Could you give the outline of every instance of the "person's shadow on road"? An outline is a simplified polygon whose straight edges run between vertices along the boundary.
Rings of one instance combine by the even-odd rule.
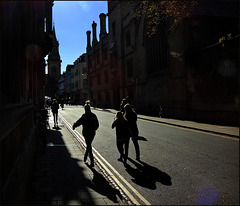
[[[170,186],[172,185],[171,178],[167,173],[163,172],[155,167],[152,166],[140,160],[139,159],[139,163],[135,161],[130,158],[127,159],[137,167],[135,168],[134,168],[128,164],[126,164],[126,171],[135,179],[132,179],[133,182],[143,187],[145,187],[153,190],[156,189],[156,182],[159,182],[164,185]]]
[[[139,139],[137,140],[148,141],[145,137],[141,136],[136,137]]]

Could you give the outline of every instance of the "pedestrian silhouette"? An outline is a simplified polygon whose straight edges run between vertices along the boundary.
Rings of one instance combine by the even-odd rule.
[[[120,105],[120,109],[123,114],[125,113],[125,111],[124,107],[127,103],[127,100],[124,98],[123,98]]]
[[[136,155],[136,159],[139,160],[140,160],[140,150],[138,142],[138,135],[139,133],[137,125],[137,116],[136,112],[132,109],[131,105],[127,103],[124,107],[125,111],[125,112],[124,116],[127,121],[129,127],[131,132],[130,137],[131,135],[132,139],[135,149]]]
[[[58,113],[59,105],[56,99],[54,99],[52,104],[51,107],[53,115],[54,121],[54,127],[57,128],[58,126]]]
[[[60,105],[63,111],[64,107],[64,101],[65,100],[61,99]]]
[[[91,162],[90,166],[93,167],[94,167],[94,159],[92,151],[92,142],[95,136],[97,130],[99,126],[99,122],[96,115],[95,114],[91,112],[90,105],[89,103],[88,103],[84,105],[85,112],[73,125],[73,130],[77,127],[81,125],[82,125],[82,133],[84,137],[86,144],[86,151],[84,157],[84,162],[88,161],[87,160],[88,155],[89,155]]]
[[[125,165],[128,157],[128,153],[130,136],[129,128],[127,124],[127,122],[124,118],[122,113],[119,110],[116,114],[114,122],[112,124],[112,129],[116,127],[116,140],[117,148],[120,154],[120,158],[117,160],[125,162],[124,163]]]

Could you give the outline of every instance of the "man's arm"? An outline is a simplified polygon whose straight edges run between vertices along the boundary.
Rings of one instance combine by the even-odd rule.
[[[72,128],[73,130],[77,127],[83,124],[82,123],[83,116],[80,118],[74,123]]]

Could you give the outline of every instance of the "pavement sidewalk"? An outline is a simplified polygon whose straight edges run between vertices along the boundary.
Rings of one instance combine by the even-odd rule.
[[[44,152],[40,144],[37,147],[36,157],[32,183],[30,205],[127,205],[127,200],[125,200],[120,192],[112,186],[110,182],[106,180],[97,165],[95,164],[94,168],[89,167],[88,163],[84,164],[83,160],[84,152],[79,143],[68,130],[64,125],[59,125],[59,129],[53,129],[53,122],[51,116],[49,120],[50,124],[50,129],[47,136],[48,144]]]
[[[227,126],[216,125],[203,123],[200,123],[192,121],[181,120],[165,118],[155,117],[147,116],[138,114],[138,118],[141,119],[157,122],[164,124],[191,129],[192,129],[205,132],[221,135],[237,138],[239,138],[239,127]],[[116,110],[112,109],[107,109],[105,110],[112,113],[116,113]]]

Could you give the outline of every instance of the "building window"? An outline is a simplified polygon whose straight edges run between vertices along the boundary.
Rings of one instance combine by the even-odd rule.
[[[75,84],[75,88],[78,88],[78,81],[76,81]]]
[[[48,31],[47,30],[46,21],[46,16],[44,19],[44,32]]]
[[[85,62],[85,56],[81,56],[81,62]]]
[[[130,31],[128,31],[125,36],[126,40],[126,47],[129,47],[131,44],[131,35]]]
[[[85,78],[83,81],[83,88],[87,88],[87,80]]]
[[[78,76],[78,69],[76,69],[75,74],[75,76]]]
[[[87,71],[86,67],[83,67],[82,70],[82,74],[88,73],[87,72]]]
[[[169,57],[168,42],[166,34],[164,31],[165,30],[161,27],[160,27],[157,32],[157,34],[151,37],[146,39],[145,43],[146,47],[145,46],[146,50],[147,68],[148,66],[147,71],[149,74],[157,72],[161,70],[167,69],[169,66]]]

